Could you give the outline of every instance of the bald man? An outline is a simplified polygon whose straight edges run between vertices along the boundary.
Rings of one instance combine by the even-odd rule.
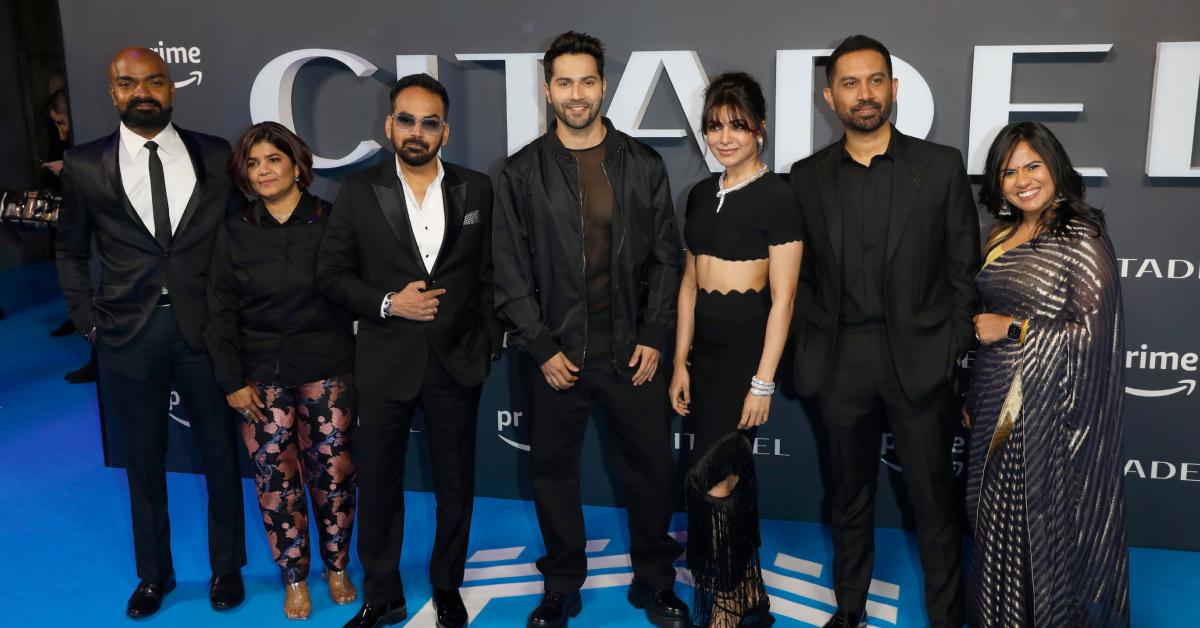
[[[63,195],[56,255],[59,276],[75,326],[97,350],[106,415],[120,424],[124,440],[138,584],[127,605],[127,615],[136,618],[152,616],[175,585],[170,546],[165,467],[171,389],[174,385],[189,416],[192,434],[203,461],[208,494],[208,538],[211,569],[210,598],[214,610],[232,609],[245,597],[239,569],[245,564],[243,507],[233,418],[217,385],[200,333],[206,317],[206,274],[211,247],[232,193],[226,168],[232,149],[220,138],[184,130],[170,123],[175,89],[164,60],[146,48],[130,48],[117,53],[110,66],[108,91],[121,122],[114,134],[67,150],[62,173]],[[102,271],[96,291],[88,268],[94,237]]]

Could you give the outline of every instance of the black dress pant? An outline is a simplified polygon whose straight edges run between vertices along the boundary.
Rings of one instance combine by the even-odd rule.
[[[911,403],[901,390],[884,328],[881,324],[845,328],[839,332],[827,381],[815,397],[828,434],[834,562],[833,571],[838,608],[849,611],[861,611],[865,604],[874,561],[874,517],[881,434],[889,430],[893,435],[915,523],[920,557],[925,577],[926,612],[931,626],[961,626],[963,621],[961,589],[961,524],[956,514],[951,457],[951,430],[943,399],[920,405]]]
[[[126,470],[129,484],[137,575],[144,580],[161,583],[173,576],[165,472],[168,420],[172,382],[188,414],[192,434],[203,462],[208,496],[208,540],[211,571],[217,575],[231,574],[246,564],[243,504],[238,462],[239,448],[236,433],[237,422],[215,382],[208,354],[189,347],[179,330],[171,307],[155,307],[143,329],[127,343],[116,348],[97,341],[102,392],[108,397],[122,430],[126,453]]]
[[[615,458],[626,502],[631,543],[630,553],[635,577],[657,590],[673,588],[675,577],[673,562],[682,552],[682,546],[667,534],[676,496],[668,410],[667,379],[660,368],[653,381],[634,387],[631,380],[635,370],[614,361],[611,346],[612,320],[605,314],[590,316],[586,357],[574,387],[560,391],[552,389],[529,354],[521,354],[530,393],[531,476],[536,511],[547,554],[536,562],[545,579],[545,592],[569,593],[580,589],[587,576],[586,539],[580,492],[581,453],[589,412],[594,401],[604,409],[612,441],[617,449]]]
[[[364,568],[364,597],[366,603],[380,605],[400,599],[404,593],[399,569],[404,531],[404,480],[406,449],[415,410],[419,407],[423,410],[433,468],[436,503],[436,532],[430,564],[430,581],[435,589],[458,589],[463,581],[473,507],[474,474],[477,412],[482,386],[461,386],[445,369],[432,352],[428,359],[425,377],[417,397],[406,401],[389,400],[359,391],[359,424],[355,459],[358,466],[358,510],[359,526],[358,553]]]

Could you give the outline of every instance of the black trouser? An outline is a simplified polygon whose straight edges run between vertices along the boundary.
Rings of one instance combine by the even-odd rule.
[[[599,315],[589,316],[587,354],[574,387],[559,392],[550,387],[532,357],[522,353],[530,396],[531,478],[537,514],[547,554],[536,562],[544,577],[546,592],[567,593],[580,589],[586,578],[585,533],[580,492],[581,453],[591,402],[597,402],[606,412],[608,427],[617,450],[615,458],[627,503],[631,559],[635,577],[656,589],[671,589],[676,576],[672,563],[683,549],[667,532],[676,496],[665,376],[661,365],[653,381],[634,388],[631,381],[635,370],[614,362],[611,346],[612,323],[608,310]]]
[[[951,459],[951,432],[944,399],[938,398],[927,404],[915,405],[906,398],[900,386],[883,325],[868,325],[842,329],[836,341],[835,351],[827,381],[815,397],[828,432],[834,560],[833,573],[839,609],[858,612],[864,608],[874,560],[874,513],[882,431],[892,432],[916,526],[919,553],[925,576],[926,609],[931,626],[962,626],[961,571],[961,525],[956,514]]]
[[[126,451],[126,470],[129,483],[137,577],[154,582],[164,582],[173,575],[168,516],[165,465],[171,389],[173,382],[190,420],[191,431],[203,463],[208,496],[208,539],[211,569],[216,576],[233,573],[246,564],[243,504],[238,464],[237,421],[216,384],[208,354],[191,348],[183,338],[170,307],[155,307],[143,329],[125,344],[116,348],[97,341],[102,391],[107,395],[122,430]]]
[[[358,466],[359,497],[358,502],[359,531],[358,554],[364,568],[364,597],[367,604],[385,604],[403,597],[403,586],[399,570],[404,528],[404,474],[407,443],[415,410],[420,406],[425,416],[425,433],[428,437],[433,470],[436,501],[436,532],[430,564],[430,581],[435,589],[456,589],[462,585],[472,516],[477,411],[482,386],[461,386],[445,369],[432,352],[428,359],[425,377],[417,397],[406,401],[389,400],[359,391],[359,422],[355,460]]]

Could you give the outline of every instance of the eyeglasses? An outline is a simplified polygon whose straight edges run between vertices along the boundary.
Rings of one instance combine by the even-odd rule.
[[[427,117],[423,118],[418,121],[412,114],[406,113],[397,113],[390,116],[394,121],[396,128],[403,133],[408,133],[419,123],[421,132],[430,135],[435,135],[441,133],[446,123],[439,119],[434,117]]]

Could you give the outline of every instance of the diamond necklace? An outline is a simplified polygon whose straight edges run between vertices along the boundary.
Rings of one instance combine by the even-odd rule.
[[[718,192],[717,190],[718,206],[715,212],[719,212],[723,205],[726,195],[730,193],[741,189],[765,175],[769,170],[766,164],[762,164],[753,174],[744,180],[728,188],[723,187],[724,181],[728,171],[721,173],[718,183]]]

